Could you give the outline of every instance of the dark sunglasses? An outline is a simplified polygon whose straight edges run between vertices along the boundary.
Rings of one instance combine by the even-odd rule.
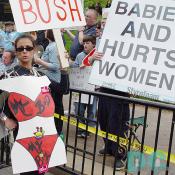
[[[23,52],[24,50],[29,51],[31,51],[35,48],[33,47],[28,46],[26,47],[22,47],[16,48],[16,51],[19,52]]]

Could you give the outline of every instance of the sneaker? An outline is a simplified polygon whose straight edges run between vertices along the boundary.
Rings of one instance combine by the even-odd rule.
[[[124,170],[125,169],[126,163],[122,160],[117,160],[115,166],[115,170],[117,171]]]
[[[78,130],[77,133],[77,137],[81,138],[82,136],[83,130]]]
[[[104,148],[100,150],[99,149],[98,155],[103,156],[103,155],[112,156],[113,155],[111,151],[109,150],[105,150],[105,148]],[[105,153],[105,151],[106,151],[106,152]]]
[[[90,135],[88,131],[87,132],[85,131],[81,133],[81,137],[84,138],[86,138],[87,135],[87,138],[91,136]]]

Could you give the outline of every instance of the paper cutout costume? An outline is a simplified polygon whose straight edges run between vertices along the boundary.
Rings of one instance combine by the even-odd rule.
[[[46,76],[41,77],[27,76],[20,76],[18,77],[5,79],[0,81],[0,89],[4,90],[9,92],[8,103],[9,108],[18,121],[19,125],[18,135],[12,149],[11,154],[13,172],[14,174],[19,173],[33,171],[38,170],[40,174],[43,172],[47,172],[48,168],[67,163],[66,156],[65,147],[63,141],[57,134],[55,126],[53,114],[54,114],[54,108],[55,108],[53,100],[49,92],[48,86],[50,82]]]

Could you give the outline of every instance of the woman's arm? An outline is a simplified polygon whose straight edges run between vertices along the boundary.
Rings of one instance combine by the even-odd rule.
[[[15,120],[8,118],[3,112],[4,115],[0,117],[0,119],[4,124],[7,129],[12,130],[17,127],[17,124]]]
[[[35,63],[41,65],[45,68],[49,70],[57,70],[58,68],[59,67],[55,64],[51,63],[45,61],[40,58],[35,58],[34,61]]]
[[[53,43],[50,48],[50,45],[43,54],[42,57],[42,59],[37,57],[38,58],[34,58],[35,63],[41,65],[45,68],[52,71],[58,71],[56,70],[60,69],[60,64],[58,56],[58,53],[56,43]]]
[[[1,90],[0,97],[0,120],[4,123],[5,127],[11,130],[12,129],[16,128],[17,125],[16,120],[15,122],[12,118],[11,120],[7,115],[6,116],[7,110],[9,110],[9,108],[5,108],[5,105],[7,105],[7,101],[9,94],[8,92],[2,91]]]
[[[78,39],[80,44],[83,45],[84,32],[85,28],[86,27],[80,27],[78,30],[79,34],[78,35]]]
[[[73,41],[75,37],[75,35],[74,35],[69,31],[71,30],[65,29],[66,32],[71,40]]]

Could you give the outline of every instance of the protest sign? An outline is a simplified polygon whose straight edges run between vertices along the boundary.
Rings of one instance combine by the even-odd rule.
[[[51,29],[55,29],[54,32],[54,36],[57,44],[60,57],[60,60],[62,68],[70,67],[69,66],[67,58],[66,60],[64,54],[65,50],[61,36],[59,28],[71,27],[78,26],[84,26],[85,24],[85,20],[83,12],[83,9],[81,5],[81,2],[77,0],[68,0],[64,1],[52,0],[17,0],[19,1],[10,0],[10,3],[14,18],[16,26],[18,32],[27,32],[41,30]]]
[[[85,20],[81,3],[79,0],[64,0],[66,1],[60,0],[28,0],[10,0],[10,3],[12,10],[16,26],[18,32],[25,32],[41,30],[59,28],[71,27],[76,26],[81,26],[85,25]]]
[[[99,47],[99,51],[105,53],[101,62],[95,62],[90,78],[90,83],[101,86],[121,91],[128,92],[135,95],[144,96],[155,100],[159,100],[167,102],[175,102],[175,77],[174,73],[175,63],[175,57],[174,40],[175,32],[174,28],[175,12],[175,7],[174,9],[175,2],[171,0],[164,0],[160,1],[152,0],[145,1],[133,0],[124,0],[120,1],[117,0],[113,1],[101,41]]]
[[[91,72],[91,67],[86,67],[88,68],[72,68],[70,71],[69,76],[70,84],[70,88],[77,88],[81,90],[95,91],[93,90],[95,90],[95,86],[93,85],[88,84],[89,77]],[[81,103],[83,103],[88,104],[89,100],[89,95],[81,94]],[[79,102],[79,94],[77,93],[73,93],[73,101],[75,102]],[[92,105],[93,100],[93,96],[91,96],[91,100],[90,102]]]
[[[103,8],[102,11],[102,16],[106,14],[109,14],[110,10],[110,8]]]
[[[54,112],[55,106],[48,87],[50,83],[49,79],[45,76],[40,77],[30,76],[19,76],[19,77],[4,79],[0,81],[0,89],[9,92],[8,102],[8,106],[13,115],[15,116],[18,121],[19,128],[17,136],[11,152],[11,158],[13,170],[13,174],[38,170],[40,174],[48,171],[48,168],[53,167],[64,164],[67,162],[65,147],[62,139],[58,136],[54,121]],[[10,85],[13,84],[13,86]]]

